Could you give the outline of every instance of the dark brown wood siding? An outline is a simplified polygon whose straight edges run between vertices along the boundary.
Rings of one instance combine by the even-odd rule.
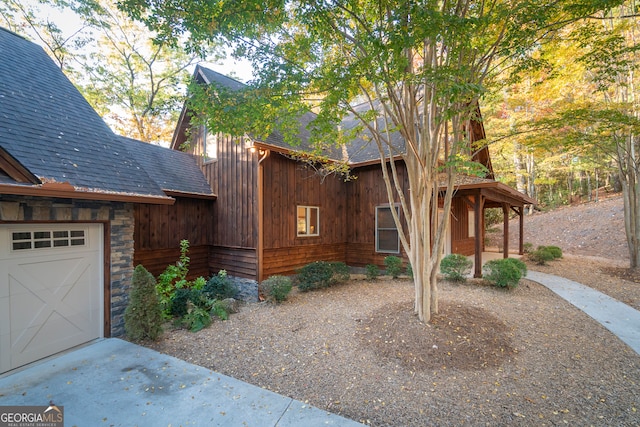
[[[475,254],[475,240],[473,237],[469,237],[469,206],[462,197],[455,197],[452,201],[450,224],[451,234],[451,252],[454,253],[468,256]]]
[[[347,265],[361,267],[372,264],[382,267],[385,257],[393,254],[376,252],[375,236],[376,230],[375,214],[377,206],[389,206],[389,200],[379,164],[356,169],[354,173],[357,178],[347,183],[348,214],[347,241]],[[403,163],[397,161],[396,166],[401,179],[403,191],[407,194],[409,186],[406,170]],[[406,258],[402,249],[400,254],[396,255]],[[395,201],[399,202],[397,195]]]
[[[274,274],[292,273],[294,269],[310,262],[320,260],[346,262],[345,252],[347,237],[347,189],[341,177],[329,176],[323,179],[312,169],[273,152],[264,162],[264,245],[263,276],[267,277]],[[311,206],[319,208],[319,236],[311,237],[297,237],[296,218],[296,206]]]
[[[257,214],[258,192],[257,188],[258,154],[247,149],[242,139],[219,135],[218,139],[217,158],[205,162],[201,152],[203,133],[200,129],[193,134],[193,142],[189,148],[190,152],[197,155],[204,174],[217,198],[214,209],[213,220],[215,227],[211,244],[209,263],[212,275],[225,268],[230,275],[253,278],[257,277]]]
[[[134,211],[135,218],[134,239],[134,265],[141,264],[155,276],[161,273],[168,264],[173,264],[178,260],[180,253],[180,241],[184,239],[188,240],[190,244],[189,255],[191,259],[190,272],[193,277],[201,275],[205,277],[209,276],[208,248],[212,241],[214,228],[213,216],[214,208],[213,201],[207,200],[177,197],[174,205],[162,205],[136,204]]]

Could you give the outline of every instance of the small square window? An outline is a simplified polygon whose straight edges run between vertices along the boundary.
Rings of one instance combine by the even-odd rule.
[[[301,206],[297,206],[297,236],[319,236],[319,207]]]

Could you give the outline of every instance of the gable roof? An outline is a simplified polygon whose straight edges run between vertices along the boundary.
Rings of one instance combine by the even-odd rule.
[[[147,203],[172,203],[173,199],[169,198],[134,158],[127,143],[121,138],[114,134],[41,47],[7,30],[0,28],[0,146],[0,156],[6,161],[0,162],[2,174],[0,193],[40,195],[47,193],[68,197],[113,200],[143,199]],[[26,179],[19,179],[16,171],[26,171]]]

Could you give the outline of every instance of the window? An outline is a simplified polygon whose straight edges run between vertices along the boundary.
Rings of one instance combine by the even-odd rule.
[[[28,231],[20,231],[12,233],[12,250],[25,250],[34,249],[53,248],[75,246],[84,246],[86,242],[85,239],[85,230],[60,230]]]
[[[400,244],[398,231],[392,215],[391,207],[376,207],[376,252],[387,253],[400,253]],[[393,207],[396,211],[398,214],[398,207]]]
[[[297,206],[297,236],[319,236],[319,207],[301,206]]]
[[[204,135],[203,148],[204,161],[206,162],[213,161],[217,159],[218,140],[218,135],[211,132],[206,131]]]

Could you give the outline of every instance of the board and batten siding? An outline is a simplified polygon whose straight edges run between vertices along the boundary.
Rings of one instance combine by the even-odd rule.
[[[305,167],[304,163],[296,162],[273,152],[263,163],[264,183],[263,195],[264,205],[263,212],[264,229],[263,272],[264,277],[276,274],[293,274],[295,269],[314,261],[346,261],[347,223],[347,187],[341,178],[332,175],[323,179],[311,168]],[[310,206],[319,208],[319,236],[297,237],[297,206]]]
[[[219,135],[217,139],[217,158],[206,161],[202,154],[203,128],[193,134],[194,140],[188,151],[197,156],[198,163],[217,198],[214,204],[212,222],[216,225],[213,231],[209,256],[209,269],[212,275],[224,268],[231,276],[257,278],[257,251],[258,231],[257,227],[258,197],[257,181],[259,153],[248,150],[241,138]]]
[[[376,252],[376,206],[389,206],[389,200],[383,178],[382,171],[379,164],[358,168],[354,172],[356,179],[347,183],[347,197],[350,213],[348,217],[347,238],[347,254],[346,261],[349,266],[363,267],[371,263],[383,268],[385,256],[394,255],[406,258],[402,250],[400,254],[393,254]],[[408,195],[409,182],[403,162],[396,162],[396,168],[401,179],[403,191]],[[396,202],[400,201],[396,195]]]
[[[209,246],[213,240],[214,222],[214,201],[208,200],[176,197],[176,202],[172,205],[162,205],[136,204],[134,208],[135,225],[134,240],[135,249],[134,256],[135,265],[141,264],[156,277],[170,264],[175,264],[180,255],[180,241],[185,239],[189,241],[190,268],[189,273],[190,278],[201,276],[210,277],[209,264]]]

